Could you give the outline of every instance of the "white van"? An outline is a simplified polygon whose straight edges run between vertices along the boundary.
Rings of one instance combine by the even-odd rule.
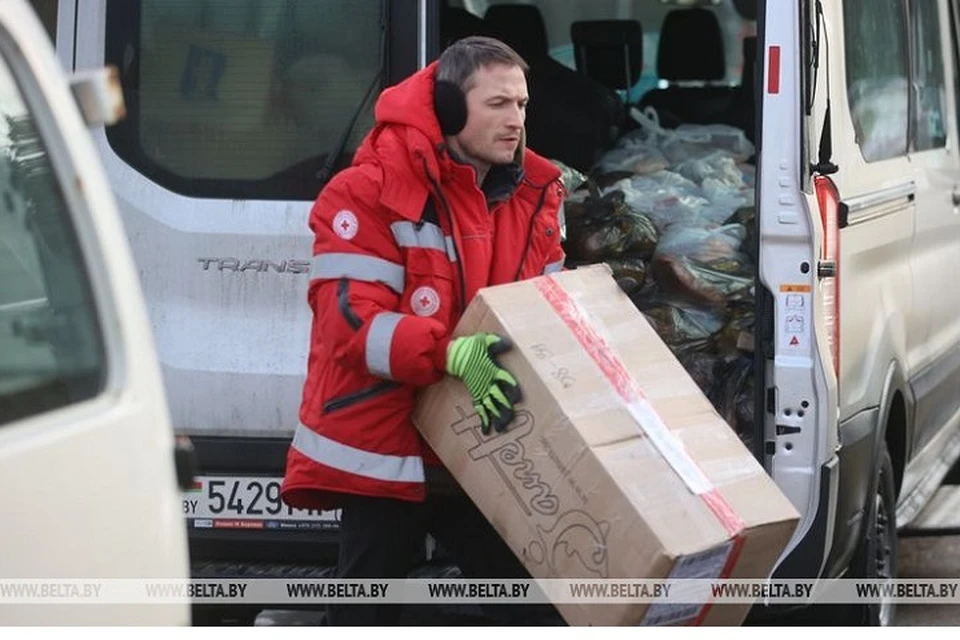
[[[804,518],[776,570],[776,577],[895,574],[897,528],[910,525],[960,453],[960,289],[951,285],[960,263],[960,158],[957,121],[957,1],[942,0],[536,0],[522,4],[479,0],[61,0],[54,30],[61,60],[68,69],[117,64],[131,116],[96,137],[134,251],[158,347],[174,425],[197,444],[202,476],[185,500],[195,562],[210,560],[323,564],[335,558],[335,514],[298,513],[279,503],[278,482],[298,413],[311,319],[305,302],[311,239],[305,223],[310,204],[332,172],[344,167],[371,122],[375,92],[429,63],[449,41],[474,32],[497,36],[512,44],[531,63],[527,127],[531,147],[599,180],[594,164],[635,142],[725,143],[732,160],[680,169],[680,158],[664,152],[665,164],[627,165],[627,176],[597,186],[641,199],[671,180],[687,189],[639,210],[652,215],[668,198],[702,213],[718,199],[706,187],[707,173],[733,167],[742,218],[712,220],[734,226],[737,260],[747,254],[752,267],[738,303],[755,326],[740,326],[735,346],[739,378],[710,367],[703,380],[737,379],[735,411],[724,411]],[[892,608],[874,606],[834,610],[843,620],[890,623]],[[712,345],[723,332],[714,328],[704,339]]]
[[[189,578],[186,532],[182,522],[174,439],[152,337],[137,274],[110,188],[75,98],[91,126],[112,122],[123,112],[116,80],[106,73],[82,75],[68,85],[51,44],[29,4],[21,0],[5,0],[0,3],[0,472],[2,527],[0,535],[0,625],[73,625],[78,624],[189,625],[189,604],[131,605],[98,604],[87,601],[24,604],[21,600],[52,584],[77,584],[77,595],[94,595],[93,586],[109,579]]]

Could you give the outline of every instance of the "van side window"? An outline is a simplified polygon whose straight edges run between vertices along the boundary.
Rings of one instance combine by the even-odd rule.
[[[909,80],[907,40],[904,25],[905,12],[903,0],[844,0],[843,8],[847,93],[856,139],[865,160],[869,162],[892,158],[906,153],[908,145],[908,129]]]
[[[368,0],[111,0],[107,1],[105,62],[119,66],[129,116],[106,132],[111,147],[127,163],[162,186],[184,195],[215,198],[314,199],[320,186],[317,176],[357,112],[359,116],[335,169],[346,165],[373,122],[373,97],[361,108],[369,88],[375,97],[384,83],[380,76],[382,3]]]
[[[927,0],[911,2],[911,23],[914,46],[914,79],[916,104],[914,110],[914,148],[918,151],[946,146],[945,114],[944,107],[945,89],[938,3]]]
[[[85,400],[98,394],[105,384],[106,368],[103,341],[80,247],[46,147],[9,68],[0,59],[0,425]]]
[[[949,12],[949,31],[951,35],[951,44],[952,68],[955,74],[960,74],[960,15],[958,15],[958,0],[951,0],[948,2]],[[958,111],[958,123],[960,123],[960,76],[954,80],[954,104]]]

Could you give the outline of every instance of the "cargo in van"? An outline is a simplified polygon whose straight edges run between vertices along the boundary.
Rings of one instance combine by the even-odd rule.
[[[756,434],[755,336],[757,245],[755,205],[756,158],[753,77],[755,70],[755,23],[742,17],[730,3],[693,7],[672,3],[636,3],[630,16],[625,18],[615,3],[596,3],[588,9],[569,3],[542,5],[492,3],[481,16],[472,2],[440,10],[440,38],[445,45],[467,35],[487,35],[506,41],[528,61],[529,104],[526,124],[530,148],[551,158],[562,170],[567,194],[564,209],[564,245],[568,268],[604,262],[740,438],[759,456],[762,437]]]

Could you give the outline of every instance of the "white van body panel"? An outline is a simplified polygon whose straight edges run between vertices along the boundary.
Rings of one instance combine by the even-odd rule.
[[[943,403],[926,395],[956,369],[955,355],[960,344],[960,289],[956,282],[960,267],[960,207],[953,202],[960,186],[960,162],[955,89],[956,80],[948,0],[937,1],[944,74],[943,107],[947,138],[945,147],[910,152],[884,160],[867,162],[858,146],[847,91],[843,7],[839,1],[823,2],[827,31],[831,43],[830,58],[834,160],[841,168],[834,178],[842,198],[849,207],[849,226],[842,231],[840,268],[841,334],[839,414],[842,422],[880,405],[890,391],[887,386],[891,370],[898,370],[907,384],[902,390],[914,412],[906,418],[910,426],[905,447],[908,462],[901,483],[897,525],[905,527],[934,492],[960,452],[960,410],[940,417],[928,427],[913,423],[916,416],[938,410]],[[825,93],[818,93],[816,122],[821,122]],[[819,141],[811,139],[812,150]]]
[[[76,22],[76,2],[66,2],[61,0],[58,4],[55,48],[57,56],[64,70],[68,72],[73,71],[74,59],[73,61],[75,35],[74,26]]]
[[[922,283],[914,266],[916,214],[917,171],[906,156],[871,162],[865,161],[857,143],[848,101],[844,60],[844,25],[842,7],[838,1],[824,4],[828,34],[834,45],[830,52],[835,156],[842,169],[834,177],[841,196],[850,208],[848,228],[843,231],[841,245],[841,372],[840,419],[844,420],[861,411],[878,404],[889,364],[897,361],[907,372],[916,370],[929,360],[927,340],[929,311],[921,301]]]
[[[800,300],[809,306],[819,292],[816,276],[817,257],[810,240],[820,236],[813,217],[818,215],[815,203],[813,207],[802,197],[800,151],[802,125],[800,63],[799,4],[794,2],[789,8],[772,2],[767,5],[765,51],[758,52],[758,60],[763,62],[761,80],[763,108],[762,150],[759,161],[760,280],[776,299],[774,373],[772,383],[777,388],[775,412],[765,415],[764,440],[776,444],[774,456],[768,454],[766,463],[772,477],[801,514],[802,519],[784,555],[788,554],[807,534],[813,524],[820,498],[821,467],[834,456],[836,445],[836,417],[835,383],[824,375],[820,363],[828,353],[824,346],[822,318],[813,313],[800,337],[799,345],[791,346],[782,330],[787,322],[781,302],[793,287],[807,288],[811,292]],[[778,435],[777,424],[800,429],[796,434]]]
[[[905,157],[866,163],[856,141],[848,100],[844,59],[844,23],[841,3],[835,1],[824,3],[827,36],[830,41],[830,71],[834,157],[841,170],[833,178],[843,200],[850,207],[849,226],[841,232],[840,285],[841,325],[839,419],[843,421],[861,411],[878,405],[890,363],[899,362],[907,370],[916,368],[925,358],[926,325],[924,308],[916,304],[915,276],[911,264],[915,218],[915,207],[912,197],[916,190],[913,174]],[[827,86],[824,82],[819,91],[813,121],[819,125],[811,129],[811,151],[815,152],[823,116]],[[816,207],[816,198],[810,195],[811,206]]]
[[[138,267],[156,341],[175,429],[186,434],[291,437],[296,426],[306,362],[311,317],[306,302],[312,237],[306,223],[310,205],[301,201],[224,200],[191,198],[170,191],[135,170],[115,153],[102,129],[93,136],[111,181]],[[77,43],[77,69],[100,67],[104,62],[105,4],[100,0],[79,0],[77,32],[84,35]],[[227,405],[211,398],[230,399]]]
[[[0,578],[90,580],[117,578],[169,578],[186,580],[189,574],[187,545],[173,460],[174,440],[151,334],[136,271],[107,179],[47,36],[29,6],[21,0],[0,1],[0,49],[14,73],[56,173],[85,258],[105,346],[107,378],[104,390],[92,399],[0,426],[0,483],[5,489],[0,500],[4,526],[0,546]],[[190,624],[189,604],[113,606],[107,605],[7,606],[0,609],[0,622],[7,624]]]

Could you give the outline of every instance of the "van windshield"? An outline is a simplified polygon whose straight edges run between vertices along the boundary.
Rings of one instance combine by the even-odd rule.
[[[143,173],[173,191],[193,196],[270,199],[314,199],[318,190],[317,176],[380,71],[382,3],[373,1],[323,0],[112,0],[107,4],[107,61],[120,67],[129,116],[121,125],[107,129],[109,143],[121,157]],[[372,104],[365,105],[342,153],[348,160],[372,124]]]

